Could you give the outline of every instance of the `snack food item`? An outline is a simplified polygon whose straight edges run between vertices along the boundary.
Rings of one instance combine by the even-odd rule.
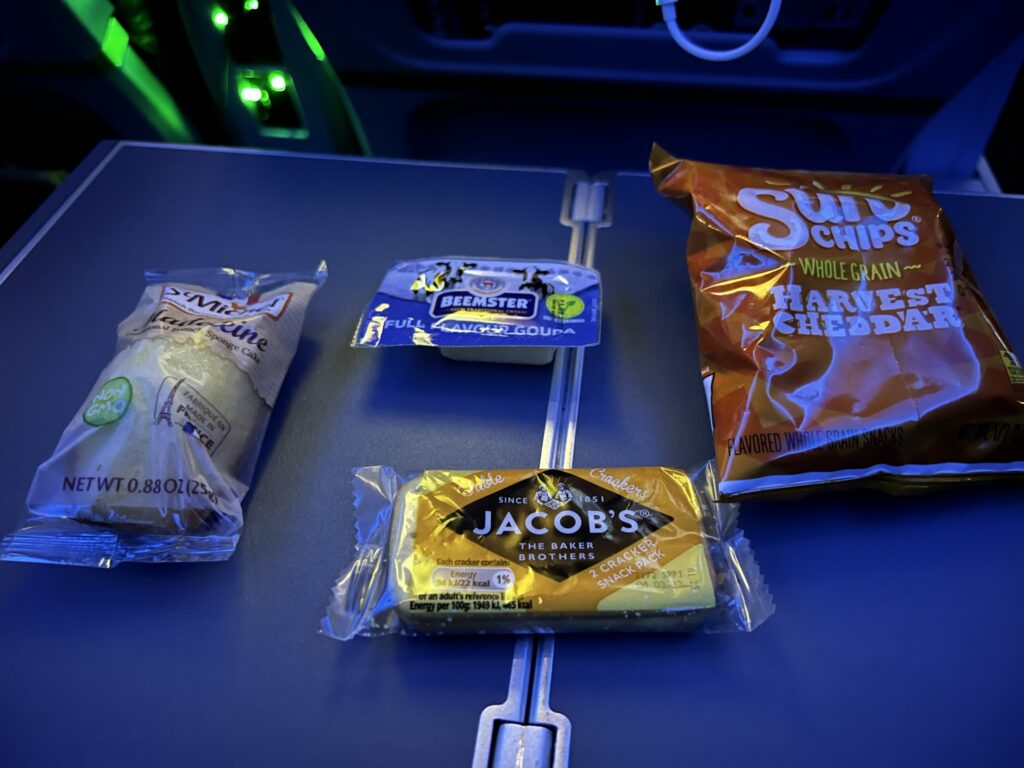
[[[261,274],[232,269],[204,269],[146,273],[147,286],[136,309],[119,325],[117,352],[63,434],[53,455],[39,467],[27,498],[28,519],[24,527],[0,541],[0,558],[110,567],[122,561],[156,562],[225,559],[233,553],[242,525],[241,501],[247,491],[270,413],[297,346],[308,302],[328,273],[323,262],[313,273]]]
[[[686,257],[695,298],[702,372],[711,412],[720,493],[730,498],[824,484],[857,483],[897,491],[1024,472],[1024,371],[979,289],[926,177],[760,170],[678,160],[655,145],[649,167],[657,190],[694,213]]]
[[[713,502],[713,475],[705,465],[691,477],[679,470],[660,468],[456,471],[439,469],[406,476],[387,466],[355,469],[356,559],[336,583],[323,625],[324,633],[345,640],[358,635],[485,632],[751,630],[772,613],[773,604],[742,532],[736,528],[736,506]]]
[[[597,345],[600,337],[600,279],[596,270],[565,262],[539,260],[527,262],[447,256],[436,260],[396,262],[387,272],[368,310],[364,313],[352,343],[353,347],[420,346],[439,347],[444,355],[454,359],[535,364],[550,363],[557,348]]]

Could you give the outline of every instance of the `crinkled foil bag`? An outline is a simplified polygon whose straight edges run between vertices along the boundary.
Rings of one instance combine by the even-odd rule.
[[[899,491],[1024,472],[1024,371],[980,290],[927,177],[751,169],[683,160],[655,145],[649,167],[657,191],[693,214],[686,257],[694,294],[702,374],[711,412],[719,492],[726,499],[839,483],[869,485]]]
[[[324,263],[309,273],[260,274],[234,269],[201,269],[146,273],[147,286],[135,310],[119,324],[116,353],[65,430],[53,455],[39,467],[27,497],[28,518],[24,526],[0,542],[0,559],[109,567],[125,561],[150,562],[224,560],[233,553],[243,524],[241,502],[247,493],[269,417],[299,341],[308,303],[328,274]]]

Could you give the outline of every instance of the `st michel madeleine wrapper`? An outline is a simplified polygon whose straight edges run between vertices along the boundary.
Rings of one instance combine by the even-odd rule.
[[[868,485],[896,491],[1024,473],[1024,372],[966,263],[949,222],[932,193],[928,177],[749,169],[677,159],[655,144],[649,167],[657,191],[694,214],[686,254],[694,295],[703,378],[711,412],[719,490],[723,498],[737,498],[837,483]]]

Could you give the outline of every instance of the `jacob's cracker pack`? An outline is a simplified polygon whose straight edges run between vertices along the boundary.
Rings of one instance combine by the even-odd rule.
[[[893,491],[1024,473],[1024,371],[979,288],[927,177],[750,169],[676,159],[656,145],[649,166],[657,190],[693,213],[686,258],[694,293],[702,371],[711,414],[720,494],[729,498],[839,483],[869,484]]]
[[[735,507],[712,502],[711,476],[702,469],[692,479],[683,471],[658,467],[471,471],[433,470],[407,476],[387,467],[368,467],[355,471],[357,558],[336,584],[323,626],[326,633],[341,639],[392,632],[419,633],[621,630],[752,629],[772,612],[771,601],[741,531],[736,528]]]

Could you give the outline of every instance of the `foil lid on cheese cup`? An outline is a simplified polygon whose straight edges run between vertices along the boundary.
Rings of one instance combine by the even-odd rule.
[[[560,261],[518,261],[457,256],[446,256],[430,260],[396,262],[388,271],[358,326],[352,343],[353,347],[425,346],[439,348],[443,354],[454,359],[539,364],[550,362],[559,347],[586,347],[600,343],[601,286],[597,270]]]

